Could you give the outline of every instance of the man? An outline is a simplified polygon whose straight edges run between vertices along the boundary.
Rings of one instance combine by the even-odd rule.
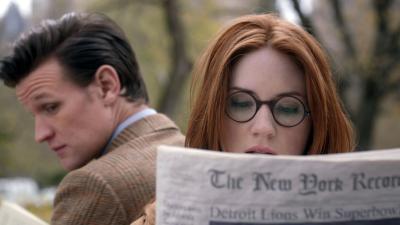
[[[8,86],[15,87],[17,97],[24,107],[33,114],[35,121],[35,138],[37,142],[46,142],[57,155],[63,167],[70,171],[60,184],[55,199],[51,224],[62,225],[69,224],[73,225],[86,224],[101,225],[128,224],[138,217],[144,205],[154,196],[155,176],[155,159],[156,147],[161,144],[170,145],[183,145],[184,138],[174,123],[165,116],[157,113],[148,106],[148,95],[134,54],[122,30],[112,21],[101,14],[68,14],[57,20],[49,20],[22,36],[15,42],[12,53],[0,62],[0,76]]]

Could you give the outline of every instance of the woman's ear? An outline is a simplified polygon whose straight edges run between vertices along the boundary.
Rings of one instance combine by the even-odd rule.
[[[109,65],[101,65],[97,70],[94,78],[94,82],[99,89],[100,97],[104,102],[105,105],[109,105],[114,103],[118,98],[120,94],[121,90],[121,84],[118,75],[117,71],[111,66]]]

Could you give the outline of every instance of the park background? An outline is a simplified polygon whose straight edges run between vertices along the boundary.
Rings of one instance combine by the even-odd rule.
[[[240,15],[255,13],[273,12],[304,27],[319,40],[328,53],[340,96],[354,124],[358,139],[358,150],[400,148],[400,0],[213,0],[89,0],[85,1],[71,0],[1,0],[0,13],[0,57],[9,53],[9,45],[22,32],[46,18],[58,18],[64,13],[73,11],[86,12],[101,12],[115,20],[125,31],[135,51],[150,94],[151,106],[173,118],[185,133],[190,106],[189,93],[192,68],[203,49],[221,27]],[[13,90],[0,83],[0,198],[8,199],[17,202],[48,221],[51,213],[51,203],[55,188],[65,174],[54,155],[45,144],[34,143],[34,118],[22,108],[17,101]]]

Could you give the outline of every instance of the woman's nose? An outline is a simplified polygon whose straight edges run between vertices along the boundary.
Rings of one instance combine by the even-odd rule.
[[[252,124],[251,131],[253,135],[260,136],[264,136],[270,138],[274,137],[276,134],[276,125],[277,125],[275,121],[272,113],[268,106],[264,105],[262,105],[252,120]]]

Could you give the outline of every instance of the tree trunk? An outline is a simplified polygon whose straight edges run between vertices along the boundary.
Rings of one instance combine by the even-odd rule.
[[[314,24],[309,16],[304,13],[301,8],[300,3],[298,0],[292,0],[292,5],[293,7],[300,19],[302,27],[309,33],[314,36],[317,40],[321,41],[321,38],[317,36],[316,30]]]
[[[175,0],[164,0],[163,3],[168,31],[171,38],[171,53],[170,58],[172,67],[169,73],[169,79],[165,86],[158,106],[158,110],[172,117],[174,116],[182,98],[184,88],[186,81],[189,76],[192,66],[192,64],[187,56],[186,39],[183,24],[181,18],[179,7]]]
[[[379,106],[380,102],[383,97],[382,93],[379,91],[377,83],[374,79],[369,78],[365,82],[365,87],[362,99],[357,115],[355,119],[355,125],[358,132],[359,141],[357,150],[369,150],[371,146],[372,142],[373,134],[375,126],[375,122],[379,112]]]

